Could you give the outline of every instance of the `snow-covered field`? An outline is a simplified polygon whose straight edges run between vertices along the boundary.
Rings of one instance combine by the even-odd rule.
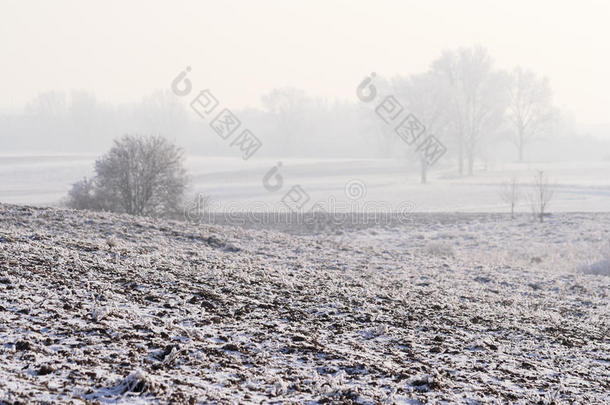
[[[255,224],[242,228],[0,204],[0,403],[64,402],[257,403],[491,403],[608,403],[610,399],[610,317],[608,296],[610,292],[610,214],[552,214],[544,224],[532,223],[526,214],[514,220],[499,214],[418,214],[382,225],[342,224],[286,229],[273,223]]]
[[[507,208],[498,195],[502,184],[515,177],[522,183],[531,183],[535,170],[544,170],[556,191],[549,210],[557,212],[610,212],[610,162],[566,162],[560,163],[488,164],[487,168],[478,167],[474,177],[457,177],[454,168],[445,168],[441,165],[429,174],[429,184],[420,185],[416,168],[406,168],[407,161],[374,159],[254,159],[245,162],[239,158],[189,156],[186,163],[192,182],[190,194],[202,193],[213,197],[221,209],[248,211],[273,210],[281,208],[280,200],[293,185],[300,185],[309,194],[312,204],[318,202],[326,206],[334,204],[356,211],[366,204],[396,209],[406,202],[412,203],[416,212],[506,212]],[[71,184],[92,173],[95,156],[90,155],[54,156],[0,156],[0,201],[7,203],[55,206],[66,196]],[[281,173],[285,187],[275,192],[269,192],[263,187],[262,178],[278,161],[282,162]],[[364,184],[364,196],[356,202],[345,197],[346,185],[354,181]],[[517,207],[518,211],[529,212],[530,208],[525,197]],[[523,190],[526,195],[528,190],[525,185]]]

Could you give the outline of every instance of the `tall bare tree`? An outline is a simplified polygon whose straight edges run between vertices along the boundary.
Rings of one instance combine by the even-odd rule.
[[[510,102],[508,110],[508,118],[514,128],[512,140],[518,151],[519,162],[523,162],[525,149],[528,144],[537,137],[541,135],[544,130],[548,128],[556,116],[556,112],[552,105],[552,92],[547,79],[537,77],[535,73],[521,68],[516,68],[511,74],[510,97]]]
[[[445,52],[440,58],[433,62],[432,70],[445,80],[451,89],[451,97],[452,129],[455,134],[458,150],[458,162],[460,175],[464,173],[464,158],[467,162],[469,175],[473,174],[475,157],[479,146],[484,137],[489,136],[496,132],[502,123],[504,114],[508,103],[508,78],[503,72],[494,70],[492,60],[486,49],[479,47],[473,48],[463,48],[453,52]]]
[[[404,105],[407,110],[415,115],[422,123],[426,128],[425,137],[429,134],[433,134],[438,138],[443,139],[448,131],[450,114],[448,112],[451,107],[448,100],[447,88],[443,86],[443,82],[432,72],[409,76],[411,77],[401,77],[395,78],[392,82],[392,88],[397,97]],[[420,166],[420,179],[421,183],[426,183],[429,166],[425,157],[421,154],[416,152]],[[408,150],[415,150],[415,148],[411,148]]]

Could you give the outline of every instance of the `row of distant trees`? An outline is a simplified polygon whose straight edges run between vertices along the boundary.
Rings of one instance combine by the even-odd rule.
[[[189,129],[189,116],[183,105],[177,102],[174,96],[162,91],[157,91],[150,95],[143,97],[139,102],[114,105],[100,101],[93,93],[78,90],[69,92],[55,91],[43,92],[25,105],[23,111],[0,115],[0,146],[11,147],[17,151],[33,152],[37,151],[74,152],[100,152],[109,148],[116,137],[126,133],[147,133],[161,134],[165,137],[177,141],[180,136],[186,141],[186,134]]]
[[[427,131],[450,145],[459,174],[473,175],[476,158],[485,144],[500,140],[509,140],[514,146],[519,163],[524,161],[526,149],[537,139],[552,135],[562,123],[559,110],[553,106],[552,91],[548,80],[528,70],[516,68],[511,72],[495,69],[491,57],[485,48],[475,47],[445,52],[431,64],[430,69],[424,73],[381,79],[381,88],[386,95],[393,95],[426,126]],[[264,108],[274,116],[278,133],[283,134],[285,143],[290,147],[300,137],[312,132],[312,120],[307,117],[321,118],[320,107],[326,107],[318,100],[317,104],[298,89],[286,88],[275,90],[262,98]],[[387,130],[370,111],[355,105],[350,115],[345,113],[351,106],[343,106],[342,116],[349,118],[359,126],[359,131],[379,140],[382,148],[388,151],[395,150],[396,143],[401,142],[392,130]],[[328,136],[333,136],[337,128],[323,120]],[[421,160],[422,181],[426,180],[425,160]],[[337,111],[329,110],[325,114],[332,115]],[[317,107],[317,116],[312,113]]]
[[[385,87],[386,93],[392,94],[426,126],[427,132],[433,134],[447,146],[448,152],[439,164],[446,167],[453,164],[460,175],[472,174],[476,168],[475,163],[487,159],[495,144],[497,153],[504,153],[507,141],[514,143],[514,158],[523,162],[535,140],[570,131],[569,124],[553,105],[551,88],[547,79],[521,68],[508,72],[494,68],[492,59],[485,48],[475,47],[445,52],[431,64],[426,72],[380,80],[380,88]],[[33,99],[20,114],[0,114],[0,148],[9,145],[28,151],[38,147],[46,151],[59,144],[62,151],[83,152],[99,152],[108,148],[117,135],[127,133],[149,133],[160,134],[194,154],[223,155],[232,152],[190,108],[169,91],[158,91],[136,103],[115,106],[101,102],[89,93],[78,91],[69,95],[59,92],[46,92]],[[416,165],[418,161],[411,148],[403,144],[393,131],[389,131],[369,107],[357,101],[340,102],[311,97],[299,89],[283,88],[273,90],[262,97],[261,109],[242,109],[234,112],[265,144],[260,156],[361,157],[402,157]],[[426,178],[427,167],[422,167],[422,181]]]
[[[431,64],[430,69],[424,73],[386,80],[386,89],[393,92],[426,126],[428,130],[453,148],[459,174],[473,175],[476,159],[483,145],[501,139],[508,139],[514,146],[519,162],[524,161],[526,150],[535,139],[552,135],[560,124],[560,113],[553,105],[551,88],[548,80],[528,70],[516,68],[511,72],[495,69],[492,59],[487,50],[481,47],[474,47],[445,52]],[[425,177],[426,167],[422,167],[422,181]]]

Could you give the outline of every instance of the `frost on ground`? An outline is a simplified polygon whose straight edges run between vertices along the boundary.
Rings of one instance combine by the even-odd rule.
[[[605,259],[609,240],[610,214],[563,214],[550,217],[545,224],[534,224],[524,217],[513,221],[498,215],[414,214],[408,223],[332,229],[328,235],[164,221],[108,214],[0,205],[0,403],[62,402],[139,403],[403,403],[448,402],[573,403],[606,403],[610,402],[609,276],[582,270]]]

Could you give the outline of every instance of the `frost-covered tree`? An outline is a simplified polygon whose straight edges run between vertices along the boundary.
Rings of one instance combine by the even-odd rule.
[[[450,95],[451,106],[449,110],[453,116],[451,121],[456,140],[459,170],[460,175],[464,172],[464,159],[467,163],[469,176],[473,174],[475,158],[479,147],[483,139],[490,136],[499,129],[504,120],[504,116],[508,102],[508,78],[504,72],[494,70],[492,60],[486,49],[481,47],[475,47],[446,52],[432,64],[432,69],[438,76],[443,78],[451,90]]]
[[[80,181],[73,184],[68,194],[67,205],[72,208],[77,209],[99,209],[95,195],[95,186],[93,180],[85,177]]]
[[[415,115],[426,127],[426,135],[431,134],[440,139],[446,138],[446,133],[448,132],[450,115],[449,112],[450,106],[446,87],[436,74],[429,72],[427,73],[413,75],[407,78],[399,77],[392,80],[392,88],[398,98],[409,112]],[[420,169],[420,179],[421,183],[426,183],[429,166],[425,157],[421,154],[416,152],[419,161]],[[411,151],[416,148],[410,148]]]
[[[183,166],[184,157],[181,149],[159,136],[138,136],[126,135],[114,141],[114,146],[95,163],[95,178],[86,179],[73,185],[68,197],[68,206],[81,209],[105,210],[136,215],[165,216],[179,211],[187,183],[186,171]]]

